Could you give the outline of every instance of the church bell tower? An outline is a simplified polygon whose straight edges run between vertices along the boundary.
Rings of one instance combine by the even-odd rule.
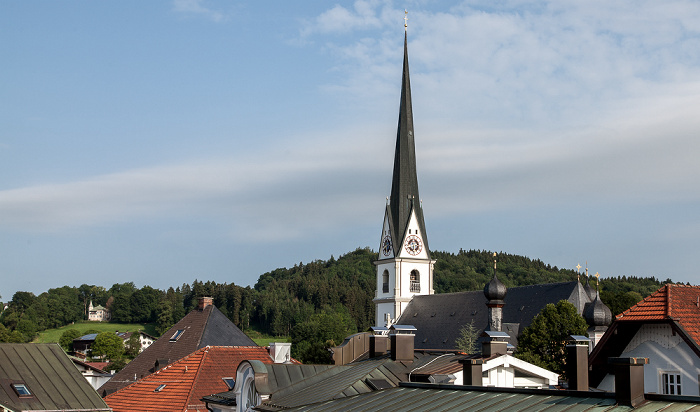
[[[407,45],[407,34],[405,34],[403,68],[399,117],[395,153],[391,195],[386,205],[378,260],[374,262],[377,268],[377,288],[374,300],[376,307],[376,326],[386,326],[395,322],[408,304],[413,296],[418,295],[433,294],[433,269],[435,260],[431,260],[420,198],[418,190],[414,136]]]

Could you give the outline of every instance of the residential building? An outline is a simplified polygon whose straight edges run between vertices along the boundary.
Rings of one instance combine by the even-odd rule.
[[[109,321],[111,318],[111,314],[109,310],[104,307],[100,305],[94,306],[92,300],[90,300],[88,311],[88,321]]]
[[[201,297],[197,308],[190,312],[127,365],[99,389],[99,393],[103,396],[110,394],[128,385],[153,373],[167,365],[189,355],[199,349],[209,346],[258,346],[214,306],[212,298],[208,297]]]
[[[700,286],[692,286],[676,284],[666,284],[657,291],[618,316],[604,335],[590,356],[590,364],[591,368],[590,381],[591,386],[610,391],[615,389],[613,370],[606,364],[609,357],[648,357],[649,363],[645,368],[645,392],[663,394],[700,396]]]
[[[209,394],[230,390],[234,385],[235,376],[234,371],[243,360],[253,360],[265,364],[270,364],[274,362],[267,348],[257,346],[208,346],[199,349],[181,359],[176,361],[137,381],[132,383],[105,397],[106,403],[116,412],[160,412],[171,411],[175,412],[206,411],[205,403],[201,399]]]
[[[54,411],[110,411],[109,407],[77,369],[59,345],[55,344],[34,344],[0,343],[0,412],[37,411],[47,412]]]
[[[96,390],[105,383],[112,377],[112,374],[107,372],[103,369],[108,366],[109,362],[85,362],[78,358],[74,357],[70,357],[75,366],[92,387]]]

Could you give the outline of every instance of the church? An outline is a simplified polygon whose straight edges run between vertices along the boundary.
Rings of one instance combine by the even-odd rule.
[[[415,348],[423,349],[455,350],[461,327],[472,322],[480,333],[486,330],[506,332],[510,338],[509,342],[515,346],[520,333],[547,304],[567,300],[573,304],[590,325],[589,333],[595,346],[612,318],[610,311],[601,301],[596,290],[589,284],[587,275],[585,287],[578,281],[516,287],[508,289],[497,279],[495,261],[493,280],[481,290],[434,295],[433,282],[435,260],[431,258],[426,227],[418,185],[407,41],[405,36],[400,105],[391,190],[385,209],[378,258],[376,262],[375,326],[380,329],[394,324],[413,325],[416,329]]]

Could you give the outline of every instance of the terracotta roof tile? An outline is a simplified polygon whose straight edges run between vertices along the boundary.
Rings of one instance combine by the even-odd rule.
[[[196,309],[189,313],[151,345],[142,352],[111,379],[99,388],[98,393],[104,396],[124,387],[138,379],[144,378],[154,372],[156,361],[161,365],[165,363],[170,364],[206,346],[252,346],[256,344],[250,339],[212,304],[202,310]],[[176,341],[171,341],[171,337],[179,330],[184,331]]]
[[[700,286],[694,286],[675,284],[666,284],[654,293],[616,317],[618,321],[676,320],[693,340],[700,345]]]
[[[203,348],[106,397],[105,401],[116,412],[126,412],[137,411],[148,412],[177,411],[206,411],[206,407],[200,399],[205,396],[229,390],[222,377],[234,377],[239,363],[244,360],[258,360],[264,363],[273,363],[266,348],[256,346],[236,347],[211,346]],[[156,391],[160,385],[166,385],[160,391]]]

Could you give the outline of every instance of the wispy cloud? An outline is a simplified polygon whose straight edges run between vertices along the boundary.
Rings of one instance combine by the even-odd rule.
[[[170,218],[176,216],[198,217],[207,216],[230,225],[232,232],[245,233],[248,239],[265,240],[304,236],[306,232],[325,229],[337,222],[338,215],[349,216],[375,203],[367,197],[364,185],[359,183],[375,177],[377,171],[370,166],[358,172],[358,160],[368,158],[360,147],[353,147],[349,139],[346,145],[341,143],[328,147],[311,142],[293,149],[259,155],[244,155],[220,159],[210,159],[182,164],[131,170],[59,184],[33,186],[0,191],[0,227],[23,231],[48,232],[116,224],[130,220]],[[316,190],[319,196],[308,196]],[[381,203],[381,195],[374,196]]]
[[[226,20],[226,15],[209,7],[205,6],[205,0],[173,0],[173,10],[180,13],[192,14],[199,15],[216,22],[220,22]]]

